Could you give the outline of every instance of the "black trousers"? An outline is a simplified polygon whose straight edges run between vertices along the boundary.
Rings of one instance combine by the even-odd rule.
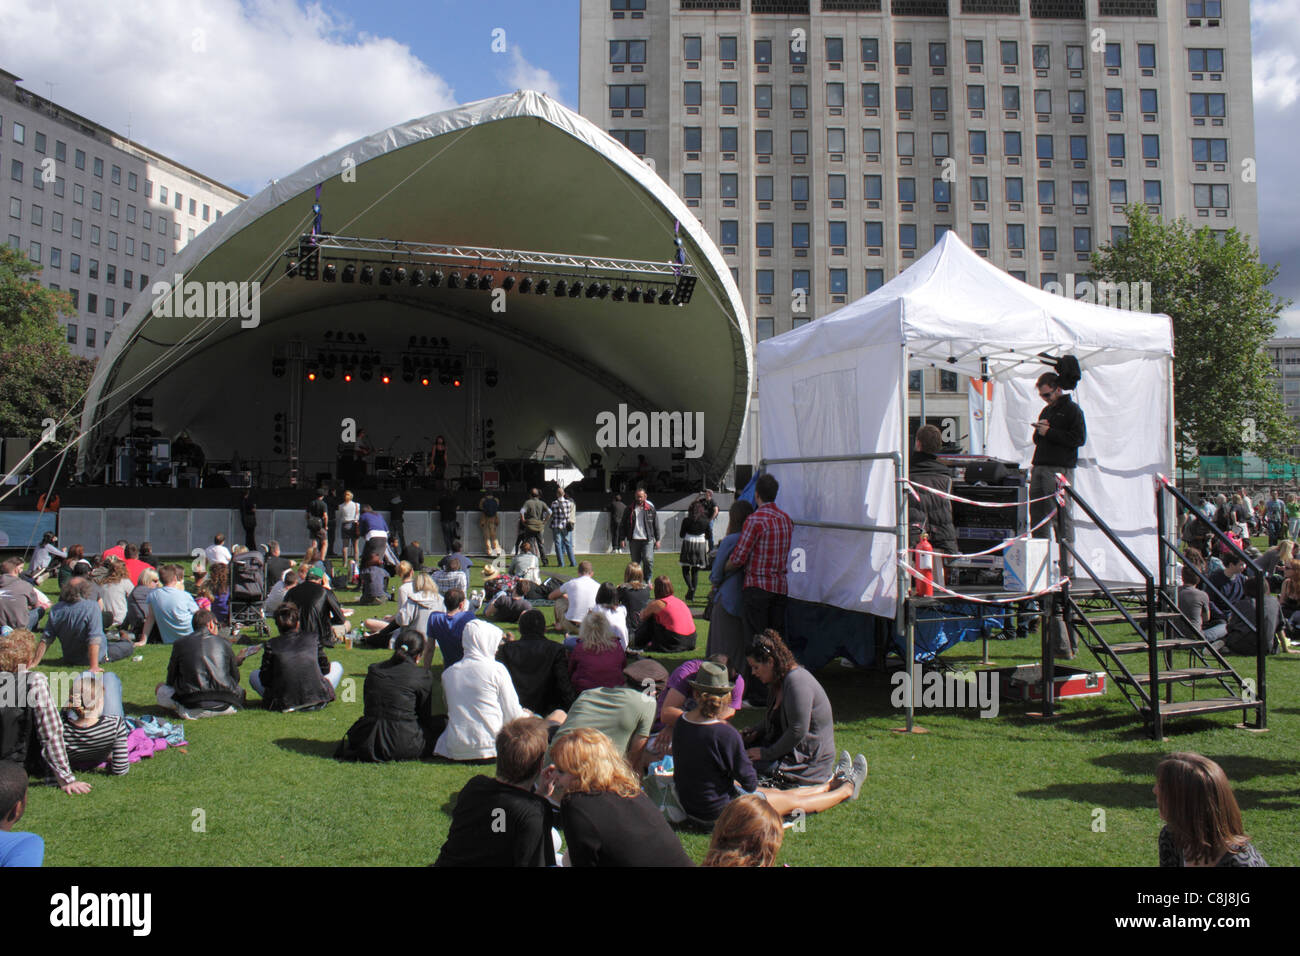
[[[696,643],[696,632],[686,635],[681,635],[671,631],[665,627],[656,619],[652,617],[639,625],[633,637],[633,646],[655,652],[672,653],[694,650]]]
[[[769,628],[776,630],[784,639],[788,637],[785,616],[787,600],[786,595],[777,594],[755,587],[745,587],[742,591],[744,618],[751,639]]]

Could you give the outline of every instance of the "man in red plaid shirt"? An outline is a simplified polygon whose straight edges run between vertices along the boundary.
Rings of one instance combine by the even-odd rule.
[[[724,569],[729,572],[743,567],[745,572],[742,591],[745,622],[752,638],[770,627],[786,636],[785,610],[788,590],[786,572],[790,552],[793,523],[790,517],[775,504],[780,485],[773,475],[766,473],[758,478],[755,488],[756,510],[745,520],[740,537]]]

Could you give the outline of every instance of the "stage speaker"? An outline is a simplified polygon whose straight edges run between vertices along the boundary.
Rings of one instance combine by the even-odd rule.
[[[3,451],[2,474],[7,474],[18,466],[19,462],[29,453],[32,443],[30,439],[19,437],[3,438]]]
[[[1005,464],[999,461],[989,460],[971,462],[966,465],[964,484],[974,484],[1001,485],[1008,479],[1009,473]]]
[[[735,492],[738,494],[743,491],[752,479],[754,472],[754,466],[747,464],[735,464]]]
[[[476,492],[482,489],[482,481],[480,476],[476,475],[466,475],[460,481],[460,487],[464,490]]]

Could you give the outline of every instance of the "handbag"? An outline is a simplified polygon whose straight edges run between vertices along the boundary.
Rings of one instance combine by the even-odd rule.
[[[682,824],[688,819],[688,815],[681,805],[675,786],[670,755],[650,765],[643,783],[644,791],[670,824]]]

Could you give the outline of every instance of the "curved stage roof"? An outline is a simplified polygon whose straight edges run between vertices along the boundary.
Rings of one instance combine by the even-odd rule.
[[[580,467],[597,447],[597,414],[629,410],[703,413],[702,465],[714,477],[734,458],[751,391],[752,362],[747,319],[728,267],[692,211],[649,167],[597,126],[539,93],[524,91],[452,109],[376,133],[279,179],[213,224],[186,247],[153,283],[183,275],[185,284],[261,280],[257,326],[239,316],[162,317],[149,291],[140,293],[98,365],[83,414],[82,470],[93,474],[107,459],[115,433],[126,434],[128,405],[135,395],[153,398],[153,426],[170,438],[186,430],[211,459],[262,460],[272,474],[287,474],[287,455],[274,453],[274,414],[289,411],[292,375],[273,376],[273,357],[301,341],[308,361],[328,352],[372,352],[395,370],[392,383],[332,380],[304,381],[300,455],[305,477],[332,464],[346,418],[367,429],[373,445],[398,455],[428,450],[428,437],[446,435],[451,463],[471,460],[471,388],[407,383],[400,377],[411,336],[446,339],[456,357],[479,351],[499,382],[481,389],[479,417],[494,419],[496,458],[525,458],[551,430]],[[688,305],[666,305],[510,291],[504,297],[472,290],[318,281],[286,276],[284,255],[311,226],[318,187],[325,234],[667,263],[674,257],[674,224],[679,221],[683,250],[699,281]],[[640,452],[666,471],[670,452],[634,448],[606,448],[606,466],[632,465]],[[365,344],[338,349],[333,334],[365,334]],[[328,256],[342,270],[349,256]]]

